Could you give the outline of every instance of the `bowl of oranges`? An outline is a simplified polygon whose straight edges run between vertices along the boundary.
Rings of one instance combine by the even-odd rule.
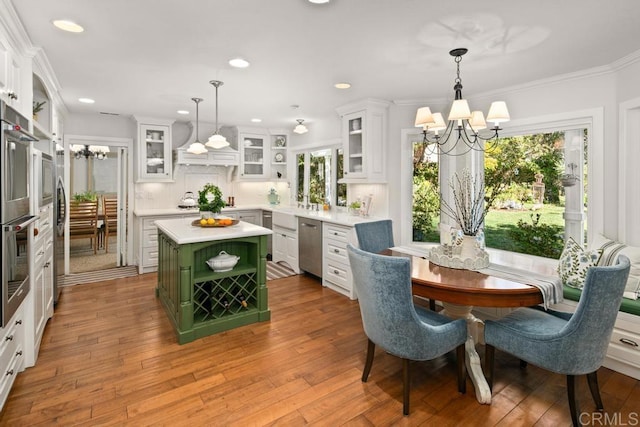
[[[229,217],[220,216],[220,217],[205,217],[193,221],[191,225],[202,227],[225,227],[237,224],[239,221]]]

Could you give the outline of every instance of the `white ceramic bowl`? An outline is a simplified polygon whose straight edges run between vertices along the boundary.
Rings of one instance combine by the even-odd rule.
[[[217,256],[213,257],[206,261],[207,265],[215,272],[223,272],[232,270],[234,266],[238,263],[240,257],[235,255],[229,254],[222,250]]]

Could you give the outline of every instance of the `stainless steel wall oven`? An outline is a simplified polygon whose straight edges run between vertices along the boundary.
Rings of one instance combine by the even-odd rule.
[[[4,103],[0,102],[0,121],[2,128],[0,134],[0,217],[1,236],[0,240],[2,261],[1,260],[2,272],[0,315],[1,327],[6,325],[29,292],[29,261],[30,253],[28,233],[30,229],[29,225],[35,221],[35,217],[30,215],[29,162],[29,144],[37,139],[27,132],[28,120]]]

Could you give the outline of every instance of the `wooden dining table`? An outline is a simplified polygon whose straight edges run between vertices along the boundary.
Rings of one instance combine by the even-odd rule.
[[[391,248],[381,252],[382,255],[407,257],[411,259],[411,274],[413,294],[441,302],[444,308],[440,313],[453,318],[463,318],[467,320],[469,336],[465,344],[467,370],[475,387],[477,400],[485,405],[491,403],[491,391],[484,376],[479,356],[475,348],[475,342],[483,342],[483,321],[475,317],[472,312],[474,307],[515,307],[533,306],[543,303],[543,296],[540,290],[535,286],[470,270],[457,269],[436,265],[423,256],[411,255]]]

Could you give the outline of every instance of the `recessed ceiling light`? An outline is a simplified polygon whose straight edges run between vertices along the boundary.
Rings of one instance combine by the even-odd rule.
[[[330,0],[307,0],[311,3],[318,4],[325,4],[330,2]]]
[[[189,113],[189,111],[185,110],[178,110],[177,113],[183,115],[188,115]]]
[[[258,118],[253,118],[252,117],[251,122],[258,123],[262,122],[262,119]]]
[[[346,82],[335,83],[334,87],[338,89],[347,89],[351,87],[351,84]]]
[[[91,104],[95,103],[95,100],[88,98],[79,98],[78,101],[82,103]]]
[[[64,31],[75,33],[80,33],[84,31],[84,28],[78,24],[72,21],[68,20],[54,20],[53,25],[60,29]]]
[[[250,65],[249,62],[244,59],[240,58],[236,58],[229,60],[229,64],[233,67],[238,68],[246,68]]]

